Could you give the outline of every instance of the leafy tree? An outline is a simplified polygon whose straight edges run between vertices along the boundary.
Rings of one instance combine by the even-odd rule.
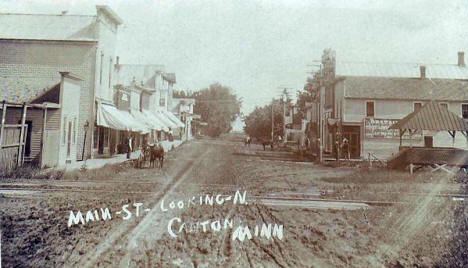
[[[249,136],[253,138],[264,139],[271,139],[272,111],[272,104],[273,106],[274,128],[274,135],[276,136],[283,135],[283,106],[281,100],[273,100],[272,103],[262,107],[257,107],[248,115],[244,119],[244,124],[245,122],[244,130]]]
[[[300,113],[305,115],[306,111],[306,102],[310,102],[317,101],[318,94],[320,86],[319,81],[319,73],[315,73],[313,77],[308,77],[306,81],[306,83],[303,90],[297,92],[297,103],[298,109]]]
[[[206,131],[209,136],[216,137],[223,133],[228,133],[231,129],[231,124],[237,117],[240,113],[241,102],[229,87],[224,86],[218,83],[215,83],[206,88],[196,92],[192,93],[190,97],[195,98],[194,113],[200,115],[202,121],[207,122]]]

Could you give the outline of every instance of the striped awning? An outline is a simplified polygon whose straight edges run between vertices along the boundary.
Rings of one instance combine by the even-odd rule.
[[[145,110],[141,111],[144,115],[152,125],[153,127],[153,129],[160,131],[169,131],[168,126],[167,126],[152,112]]]
[[[183,128],[184,126],[185,128],[185,124],[176,116],[172,113],[168,111],[164,110],[161,112],[174,123],[179,127]]]
[[[161,111],[156,111],[155,114],[158,119],[162,122],[169,128],[174,129],[178,127],[176,123],[175,123],[171,120]]]
[[[402,129],[421,130],[444,131],[468,131],[468,123],[463,119],[436,102],[431,101],[427,103],[419,109],[409,114],[408,115],[389,127],[389,129]]]
[[[136,120],[129,112],[120,110],[112,105],[103,103],[99,103],[97,111],[97,125],[100,126],[118,130],[132,131],[137,132],[146,133],[150,130],[143,124]]]

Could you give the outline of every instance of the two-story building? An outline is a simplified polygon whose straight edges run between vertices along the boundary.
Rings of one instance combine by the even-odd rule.
[[[0,14],[0,100],[18,103],[24,102],[29,103],[46,93],[48,96],[61,93],[55,88],[63,79],[63,73],[69,73],[80,78],[79,86],[81,92],[75,97],[70,99],[78,109],[76,116],[67,116],[63,113],[59,120],[57,130],[45,129],[45,131],[57,131],[66,136],[71,132],[76,134],[76,144],[68,161],[74,161],[92,156],[93,143],[97,152],[99,137],[94,137],[98,131],[98,104],[105,103],[111,106],[114,94],[112,78],[118,27],[123,22],[108,6],[96,6],[96,15],[40,14]],[[39,140],[37,136],[47,135],[52,133],[43,133],[42,123],[34,118],[28,118],[31,131],[30,158],[38,158],[40,151]],[[60,110],[64,104],[58,103]],[[63,163],[61,158],[56,165]]]
[[[399,134],[397,130],[388,130],[389,126],[429,101],[436,101],[461,117],[468,119],[468,69],[465,64],[463,51],[458,53],[458,62],[454,64],[427,64],[393,63],[341,62],[337,61],[333,51],[325,51],[322,60],[322,82],[324,94],[323,113],[324,124],[323,145],[326,152],[335,152],[337,141],[345,137],[350,141],[351,157],[362,157],[370,153],[385,158],[398,151]],[[430,135],[434,137],[434,146],[445,146],[466,147],[466,141],[463,136],[457,137],[455,141],[446,133],[416,133],[410,138],[407,133],[404,137],[406,143],[421,144],[423,136]]]
[[[131,92],[127,97],[130,103],[131,113],[139,120],[146,123],[150,131],[148,136],[146,137],[149,142],[163,141],[165,145],[172,134],[172,138],[178,138],[182,132],[185,125],[179,118],[172,114],[169,108],[172,103],[173,84],[175,83],[175,75],[171,73],[164,73],[164,65],[123,64],[118,63],[115,65],[116,89],[116,102],[118,102],[126,91]]]
[[[192,139],[195,135],[196,131],[195,127],[194,120],[200,119],[200,116],[193,113],[195,102],[195,98],[172,98],[172,111],[185,125],[183,129],[182,135],[184,140],[188,140]]]

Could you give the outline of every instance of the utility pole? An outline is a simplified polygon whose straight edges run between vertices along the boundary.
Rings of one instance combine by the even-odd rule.
[[[323,99],[325,91],[323,83],[323,74],[322,65],[320,65],[320,74],[319,95],[319,163],[323,163],[323,149],[324,131],[323,127],[324,109],[324,101]]]
[[[274,98],[272,99],[271,110],[271,119],[272,123],[271,134],[271,141],[273,144],[274,138]]]

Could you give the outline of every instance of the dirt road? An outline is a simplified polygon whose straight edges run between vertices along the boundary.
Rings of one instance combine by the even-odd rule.
[[[123,165],[103,171],[91,171],[66,176],[60,180],[53,181],[19,180],[2,182],[1,188],[35,192],[24,195],[9,195],[0,199],[0,211],[3,235],[2,248],[2,261],[7,266],[122,267],[369,267],[424,265],[434,265],[442,255],[452,236],[445,222],[452,217],[453,200],[435,197],[441,193],[457,190],[457,186],[438,179],[428,181],[414,179],[414,187],[400,181],[368,184],[351,183],[340,180],[362,171],[350,168],[330,168],[278,159],[267,159],[249,155],[261,148],[255,145],[248,149],[240,142],[227,139],[191,141],[170,153],[164,170],[136,169]],[[67,227],[70,211],[81,211],[85,217],[87,211],[99,213],[101,208],[109,208],[112,220],[87,221]],[[359,203],[332,202],[329,207],[321,201],[305,202],[301,199],[312,197],[318,199],[389,201],[396,205],[375,206]],[[261,235],[263,224],[279,227],[269,236]],[[249,227],[251,238],[246,234],[241,242],[238,226]],[[405,194],[416,190],[425,190],[421,195]],[[287,201],[283,199],[300,197],[301,201]],[[246,204],[240,201],[245,190]]]

